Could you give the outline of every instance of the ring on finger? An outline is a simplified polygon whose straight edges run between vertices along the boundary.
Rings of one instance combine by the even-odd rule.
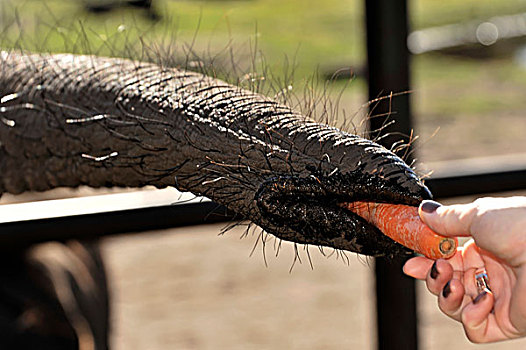
[[[489,283],[489,278],[487,272],[485,268],[480,268],[475,271],[475,282],[478,290],[478,294],[480,294],[485,291],[486,292],[491,292],[491,289]]]

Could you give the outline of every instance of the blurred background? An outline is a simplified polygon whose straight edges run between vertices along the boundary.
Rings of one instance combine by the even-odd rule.
[[[300,252],[301,262],[295,260],[292,246],[284,245],[276,258],[276,247],[257,245],[257,232],[242,239],[244,228],[236,228],[218,236],[225,224],[214,224],[104,239],[104,252],[112,289],[113,325],[112,346],[116,349],[373,349],[375,345],[373,276],[369,260],[355,255],[321,254],[312,248],[313,269],[309,264],[306,250]],[[0,48],[40,52],[69,52],[128,57],[197,69],[241,85],[257,89],[288,102],[319,119],[358,133],[364,133],[364,121],[368,117],[367,102],[364,2],[352,0],[301,1],[293,0],[185,1],[152,0],[0,1]],[[456,160],[449,167],[460,166],[475,157],[480,164],[524,162],[526,145],[526,0],[472,0],[456,1],[410,0],[409,4],[410,32],[408,46],[411,52],[411,97],[415,121],[415,156],[422,174],[444,167],[443,161]],[[525,340],[479,347],[468,343],[460,326],[439,313],[435,300],[418,284],[420,343],[422,349],[460,348],[505,349],[524,349]],[[68,191],[59,189],[49,193],[2,197],[0,204],[102,193],[86,189]],[[454,198],[455,202],[469,201],[473,198]]]

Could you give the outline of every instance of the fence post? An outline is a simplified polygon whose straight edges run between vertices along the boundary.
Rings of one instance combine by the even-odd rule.
[[[393,93],[409,91],[409,55],[406,42],[408,32],[407,9],[407,0],[365,0],[366,12],[367,48],[369,95],[370,100]],[[417,350],[418,344],[415,281],[402,274],[403,259],[389,260],[375,259],[378,350],[394,349]],[[369,121],[372,138],[387,134],[392,134],[381,139],[380,143],[389,148],[392,143],[401,139],[401,135],[409,135],[412,129],[409,94],[404,94],[393,98],[384,100],[371,106],[372,116]],[[395,124],[384,127],[389,120],[396,120]]]

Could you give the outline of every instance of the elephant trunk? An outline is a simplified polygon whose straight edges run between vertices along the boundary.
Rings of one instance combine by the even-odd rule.
[[[152,185],[160,188],[169,186],[206,196],[253,221],[280,238],[301,243],[325,245],[375,256],[402,253],[406,250],[351,213],[344,212],[337,203],[343,201],[368,200],[415,205],[431,195],[411,169],[398,157],[373,142],[306,118],[288,107],[263,96],[198,73],[122,59],[63,54],[51,55],[29,55],[13,52],[1,52],[0,61],[0,192],[20,193],[28,190],[41,191],[61,186],[75,187],[81,185],[94,187],[115,186],[137,187]]]

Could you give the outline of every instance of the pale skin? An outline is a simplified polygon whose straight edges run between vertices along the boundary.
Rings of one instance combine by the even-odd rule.
[[[416,257],[407,261],[403,269],[407,275],[425,281],[430,292],[438,297],[438,306],[443,313],[461,323],[469,340],[475,343],[487,343],[522,337],[526,336],[526,197],[510,197],[508,198],[485,198],[479,199],[470,204],[442,206],[435,202],[422,203],[419,209],[419,216],[428,226],[441,235],[453,237],[472,237],[465,245],[459,248],[454,256],[447,260],[438,259],[433,270],[434,261],[423,257]],[[480,268],[485,268],[489,278],[490,292],[479,292],[475,280],[475,271]]]

